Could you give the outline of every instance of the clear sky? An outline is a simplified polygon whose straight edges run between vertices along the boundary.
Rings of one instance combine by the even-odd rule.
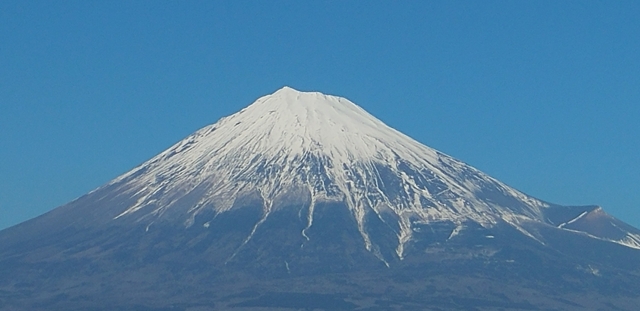
[[[427,145],[451,155],[528,194],[550,202],[569,205],[602,205],[607,212],[639,228],[640,224],[640,1],[201,1],[21,1],[0,0],[0,228],[8,227],[43,213],[84,194],[136,166],[196,130],[215,121],[286,85],[305,91],[319,91],[348,98],[393,127]]]

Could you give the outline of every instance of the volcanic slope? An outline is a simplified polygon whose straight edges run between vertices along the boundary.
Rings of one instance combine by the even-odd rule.
[[[588,303],[600,307],[611,303],[609,287],[620,288],[615,307],[625,308],[638,302],[633,293],[639,289],[640,231],[614,218],[597,206],[567,207],[546,203],[512,188],[466,164],[422,144],[389,127],[347,99],[285,87],[230,116],[200,130],[122,176],[80,198],[35,219],[0,232],[0,302],[16,308],[35,309],[39,303],[66,309],[98,307],[90,301],[106,301],[107,308],[158,308],[170,305],[184,308],[217,305],[238,308],[294,308],[344,309],[425,307],[466,309],[472,304],[492,308],[580,308],[579,292],[593,293]],[[547,297],[545,287],[563,289]],[[316,301],[309,305],[298,305],[297,300]],[[509,283],[516,289],[505,289],[500,283]],[[425,281],[433,291],[423,293]],[[132,296],[129,287],[144,294]]]

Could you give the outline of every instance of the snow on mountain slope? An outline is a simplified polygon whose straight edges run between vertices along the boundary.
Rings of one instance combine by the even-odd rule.
[[[184,217],[185,225],[190,226],[198,213],[208,208],[221,213],[232,209],[236,200],[256,195],[263,203],[263,218],[255,225],[246,242],[274,210],[297,202],[307,206],[305,218],[308,226],[299,233],[308,239],[307,230],[314,225],[314,205],[320,202],[344,202],[356,220],[366,248],[371,251],[372,244],[364,217],[373,212],[386,223],[390,219],[382,214],[393,214],[398,242],[395,252],[402,259],[405,243],[412,238],[412,225],[419,223],[449,221],[459,224],[470,220],[488,227],[503,220],[532,238],[537,238],[521,226],[522,222],[548,223],[543,214],[550,205],[513,189],[467,165],[420,143],[386,125],[347,99],[314,92],[300,92],[286,86],[272,94],[263,97],[239,112],[202,129],[107,185],[117,185],[135,199],[135,203],[125,208],[116,218],[134,217],[140,221],[152,221],[165,217]]]

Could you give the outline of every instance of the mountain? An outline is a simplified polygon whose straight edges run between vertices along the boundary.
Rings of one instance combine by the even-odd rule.
[[[640,302],[640,230],[610,216],[597,206],[559,206],[528,196],[460,161],[420,143],[384,124],[347,99],[313,92],[301,92],[285,87],[236,113],[198,131],[153,158],[103,186],[51,212],[0,232],[0,308],[8,310],[341,310],[474,310],[594,310],[605,309],[634,310]]]

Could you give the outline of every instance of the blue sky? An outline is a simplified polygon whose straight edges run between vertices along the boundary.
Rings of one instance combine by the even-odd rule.
[[[347,97],[383,121],[423,143],[451,155],[524,192],[547,201],[569,205],[599,204],[609,213],[640,228],[640,18],[640,1],[230,1],[0,1],[0,228],[11,226],[57,207],[105,183],[151,157],[196,130],[238,110],[285,85]]]

